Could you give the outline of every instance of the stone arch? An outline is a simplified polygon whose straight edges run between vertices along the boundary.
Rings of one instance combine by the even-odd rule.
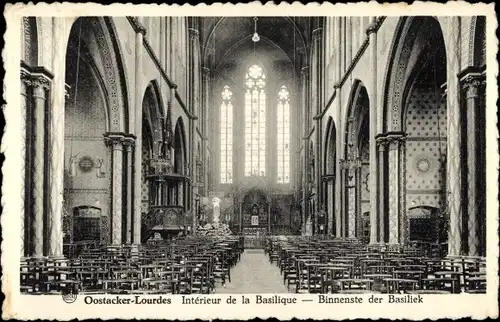
[[[181,174],[186,174],[187,157],[186,134],[184,124],[182,117],[179,117],[176,123],[174,131],[174,138],[173,142],[174,150],[174,172]]]
[[[337,166],[336,162],[337,158],[336,147],[337,135],[335,123],[332,117],[330,116],[327,122],[326,133],[324,141],[325,150],[324,155],[324,168],[323,172],[325,176],[325,187],[324,192],[325,196],[323,199],[323,208],[327,215],[327,227],[326,234],[333,234],[336,230],[336,223],[334,218],[336,198],[335,193],[335,182]]]
[[[405,90],[409,81],[411,74],[418,62],[421,54],[432,51],[431,44],[438,42],[443,43],[443,49],[445,49],[442,29],[440,21],[433,17],[413,16],[415,17],[401,17],[398,23],[391,47],[386,73],[383,95],[383,132],[398,132],[402,130],[402,123],[403,109],[405,98]],[[427,46],[420,47],[424,41]]]
[[[324,154],[325,158],[324,163],[324,173],[327,175],[335,174],[336,158],[336,128],[335,123],[332,117],[330,116],[327,122],[326,132],[324,140],[325,151]]]
[[[147,85],[143,99],[142,105],[143,113],[143,120],[148,123],[152,142],[152,148],[156,156],[164,153],[162,149],[164,149],[163,143],[164,139],[164,109],[158,85],[157,81],[153,80]]]
[[[436,17],[406,17],[399,20],[391,51],[383,96],[383,130],[386,134],[381,137],[383,151],[379,160],[384,170],[382,194],[387,194],[382,220],[379,233],[381,241],[393,244],[407,242],[410,234],[409,227],[409,212],[407,205],[416,203],[423,206],[445,207],[444,187],[446,180],[440,178],[446,175],[446,156],[440,151],[446,151],[446,103],[444,99],[442,86],[447,82],[447,59],[446,46],[441,23]]]
[[[469,31],[469,47],[468,66],[482,67],[486,65],[486,34],[485,30],[486,24],[486,20],[485,16],[473,16],[471,19],[471,23]]]
[[[21,37],[21,59],[27,64],[32,67],[39,65],[39,57],[42,57],[38,50],[42,48],[39,44],[40,36],[39,23],[37,17],[23,17],[22,20],[21,30],[22,28]]]
[[[81,206],[91,206],[100,210],[102,215],[100,223],[100,242],[108,243],[110,235],[111,220],[108,216],[112,207],[112,196],[116,192],[113,179],[120,174],[112,172],[110,147],[106,145],[103,134],[107,132],[124,133],[127,129],[127,110],[123,76],[120,71],[123,67],[117,54],[115,37],[105,19],[100,18],[80,17],[72,24],[66,47],[66,58],[65,81],[70,87],[69,98],[66,102],[64,118],[65,140],[65,172],[64,185],[65,191],[64,206],[71,215],[71,210]],[[81,191],[92,191],[85,194]]]
[[[349,237],[357,237],[363,239],[369,240],[368,230],[363,228],[368,216],[363,215],[370,212],[368,183],[369,167],[369,121],[370,105],[368,92],[362,81],[356,79],[353,84],[349,98],[345,122],[344,145],[344,149],[342,153],[345,161],[345,175],[341,178],[344,194],[343,201],[345,202],[344,211],[344,216],[345,220],[343,229]]]
[[[344,151],[343,150],[344,157],[347,157],[349,143],[355,144],[351,147],[355,150],[355,156],[359,156],[360,151],[359,151],[362,126],[364,121],[369,118],[369,99],[367,90],[363,83],[359,80],[355,80],[352,87],[349,98],[345,122],[345,126]]]
[[[82,59],[93,60],[96,68],[102,76],[105,89],[109,119],[108,130],[114,132],[128,132],[128,102],[126,94],[126,85],[125,78],[123,73],[124,69],[121,53],[117,44],[117,39],[112,22],[110,18],[87,17],[80,17],[74,22],[70,32],[67,48],[79,48],[78,42],[83,50],[80,54]]]

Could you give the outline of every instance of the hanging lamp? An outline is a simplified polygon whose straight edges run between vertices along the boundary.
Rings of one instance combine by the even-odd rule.
[[[254,17],[254,33],[252,39],[252,41],[256,43],[260,41],[260,37],[257,32],[257,22],[258,18],[256,17]]]

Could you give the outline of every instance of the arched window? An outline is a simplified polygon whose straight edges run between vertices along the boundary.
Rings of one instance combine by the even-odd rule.
[[[265,176],[266,139],[266,94],[265,89],[266,81],[266,77],[261,66],[256,65],[252,65],[246,74],[245,83],[246,88],[245,97],[245,166],[244,170],[245,176]]]
[[[220,121],[221,126],[220,141],[221,157],[220,162],[221,168],[220,172],[221,176],[220,180],[221,184],[228,184],[232,183],[233,177],[233,172],[232,157],[233,147],[232,143],[233,137],[233,112],[232,93],[229,86],[225,86],[221,94]]]
[[[290,107],[289,92],[286,86],[282,85],[278,93],[277,120],[277,183],[284,184],[290,183]]]

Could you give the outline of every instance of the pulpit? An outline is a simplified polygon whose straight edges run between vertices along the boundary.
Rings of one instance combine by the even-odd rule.
[[[150,162],[147,177],[150,193],[150,211],[142,216],[141,230],[142,242],[146,241],[153,236],[160,234],[164,240],[181,233],[187,233],[187,225],[192,224],[192,214],[186,214],[183,203],[183,186],[189,182],[189,177],[184,173],[176,173],[171,163],[170,154],[167,150],[162,156],[155,156]]]

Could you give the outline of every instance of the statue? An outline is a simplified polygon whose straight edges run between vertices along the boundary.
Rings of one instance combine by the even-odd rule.
[[[221,199],[217,197],[213,197],[215,198],[212,198],[213,208],[213,221],[214,223],[218,223],[219,222],[220,212],[220,203]]]

